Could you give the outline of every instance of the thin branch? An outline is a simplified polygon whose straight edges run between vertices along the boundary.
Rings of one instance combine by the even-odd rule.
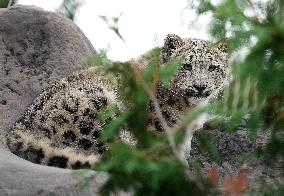
[[[13,0],[9,0],[9,2],[7,8],[8,8],[13,4]]]
[[[261,19],[260,21],[261,16],[260,18],[259,13],[257,13],[257,10],[254,3],[251,2],[251,0],[246,0],[247,3],[251,10],[253,11],[255,16],[250,19],[252,22],[257,24],[258,26],[261,22],[260,23]]]
[[[189,123],[182,121],[181,124],[177,125],[173,128],[169,127],[166,120],[163,115],[159,104],[154,92],[155,92],[155,88],[151,89],[151,87],[147,84],[139,67],[140,67],[138,62],[132,61],[133,68],[135,76],[137,80],[149,96],[155,109],[156,115],[165,131],[169,145],[176,159],[181,161],[183,164],[187,164],[187,159],[189,155],[188,147],[191,145],[191,140],[193,136],[194,131],[199,123],[198,122],[202,119],[200,118],[204,118],[204,115],[200,115]],[[187,129],[186,130],[185,136],[182,143],[177,146],[176,141],[175,143],[174,133],[183,128]],[[204,105],[202,104],[195,108],[195,110],[197,110],[202,109]]]
[[[154,107],[157,116],[160,121],[162,126],[166,133],[167,138],[172,151],[177,159],[182,161],[180,156],[174,139],[173,132],[173,131],[168,125],[162,114],[162,112],[156,97],[151,89],[147,84],[142,76],[141,70],[139,68],[137,64],[135,65],[134,63],[133,71],[134,69],[134,73],[138,81],[139,81],[143,88],[146,92],[149,95]]]

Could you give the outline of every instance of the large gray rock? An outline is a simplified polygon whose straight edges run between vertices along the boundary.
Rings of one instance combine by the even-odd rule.
[[[0,9],[0,103],[0,139],[3,138],[4,132],[8,130],[13,124],[24,112],[38,94],[42,92],[45,87],[74,71],[81,69],[87,66],[86,61],[87,57],[96,53],[94,49],[89,41],[82,32],[73,22],[63,15],[59,13],[49,12],[33,6],[16,5],[7,9]]]
[[[57,13],[48,12],[36,7],[16,5],[8,9],[0,9],[0,196],[13,195],[29,196],[36,195],[97,195],[98,189],[107,178],[107,174],[92,171],[80,172],[33,164],[12,154],[1,142],[5,133],[25,111],[35,97],[46,87],[50,84],[55,82],[74,71],[81,69],[89,65],[84,62],[88,56],[96,54],[95,50],[87,39],[77,26],[70,20],[61,14]]]

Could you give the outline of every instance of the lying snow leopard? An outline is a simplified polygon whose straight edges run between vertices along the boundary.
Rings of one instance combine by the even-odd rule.
[[[98,112],[104,107],[110,104],[117,104],[119,108],[123,110],[123,107],[118,98],[117,91],[118,83],[116,79],[107,77],[99,72],[95,67],[87,70],[76,73],[62,80],[56,84],[50,87],[38,96],[20,121],[16,123],[11,131],[7,136],[7,144],[11,151],[15,154],[34,163],[58,167],[75,169],[89,167],[99,160],[100,155],[107,150],[107,144],[100,141],[99,136],[103,128],[107,123],[96,120]],[[169,126],[175,125],[186,112],[200,103],[206,101],[217,94],[223,83],[228,73],[228,56],[226,49],[223,45],[214,45],[204,40],[192,39],[182,39],[176,35],[170,34],[165,39],[164,45],[161,49],[160,58],[162,65],[176,57],[182,57],[183,65],[171,81],[171,85],[167,88],[159,85],[156,97],[162,110],[163,115]],[[150,124],[158,131],[164,131],[159,121],[154,119]],[[131,138],[126,132],[121,132],[121,138]]]

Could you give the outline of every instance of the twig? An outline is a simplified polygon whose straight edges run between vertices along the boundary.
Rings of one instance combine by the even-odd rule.
[[[12,5],[13,1],[14,0],[9,0],[9,2],[7,8],[8,8]]]
[[[147,93],[149,95],[154,107],[156,114],[160,121],[162,126],[166,133],[167,138],[172,151],[177,159],[182,161],[181,156],[180,158],[179,154],[173,135],[173,131],[168,125],[162,114],[162,112],[156,97],[151,89],[147,84],[142,76],[141,72],[137,64],[135,65],[134,63],[133,71],[134,69],[134,73],[138,81],[139,81],[143,88]]]
[[[251,18],[253,23],[254,21],[256,24],[260,24],[261,19],[260,21],[261,16],[260,18],[259,13],[257,13],[254,3],[251,2],[251,0],[246,0],[246,1],[248,5],[254,13],[255,16]]]
[[[155,91],[149,87],[149,86],[144,79],[138,64],[137,62],[132,62],[133,66],[134,73],[137,80],[138,81],[149,96],[155,109],[156,115],[165,131],[170,147],[176,159],[180,161],[184,164],[186,165],[187,163],[187,159],[189,155],[188,146],[191,145],[191,140],[196,126],[200,120],[200,118],[204,118],[204,115],[202,115],[188,123],[183,122],[179,125],[178,125],[173,128],[169,127],[162,113],[162,111],[159,104],[157,99],[154,93]],[[186,128],[186,133],[182,143],[177,146],[176,141],[175,143],[174,133],[182,128]],[[202,104],[197,108],[194,109],[202,108],[204,104]]]

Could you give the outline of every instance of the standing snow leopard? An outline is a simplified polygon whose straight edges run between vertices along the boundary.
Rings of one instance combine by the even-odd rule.
[[[97,162],[101,154],[107,150],[107,144],[100,141],[99,136],[103,128],[108,123],[99,121],[96,118],[99,111],[104,107],[111,104],[116,104],[119,108],[123,108],[121,102],[118,98],[117,91],[118,83],[115,78],[108,78],[102,74],[95,68],[90,69],[75,73],[47,89],[37,97],[23,117],[14,126],[6,138],[7,144],[11,151],[15,154],[34,163],[64,168],[70,168],[75,169],[88,167]],[[188,111],[200,103],[206,101],[217,94],[219,90],[222,86],[228,73],[228,56],[226,49],[223,45],[214,45],[207,41],[196,39],[183,39],[176,35],[170,34],[165,39],[164,45],[161,49],[160,56],[161,63],[163,64],[176,57],[181,57],[183,65],[178,72],[173,78],[169,87],[164,87],[159,85],[156,96],[162,110],[162,113],[169,126],[175,125],[182,117]],[[156,131],[164,131],[159,121],[154,119],[151,123]],[[128,139],[129,135],[122,133],[120,137]]]

